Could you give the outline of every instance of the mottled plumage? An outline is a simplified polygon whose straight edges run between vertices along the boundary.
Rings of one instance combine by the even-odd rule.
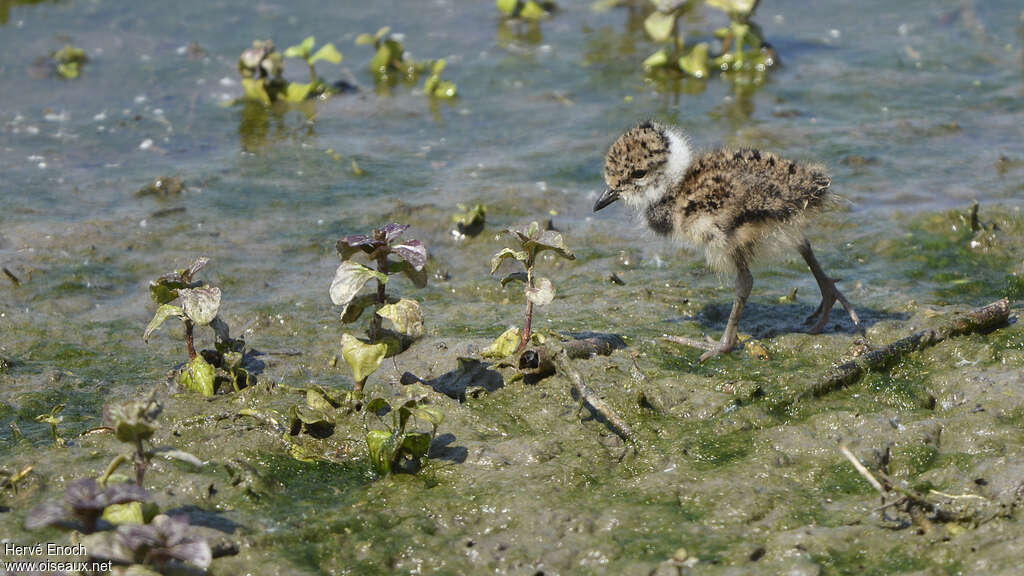
[[[850,305],[820,268],[807,241],[800,230],[807,216],[828,207],[835,201],[829,190],[831,180],[823,166],[796,162],[762,151],[750,149],[720,149],[694,156],[685,137],[676,129],[652,122],[645,122],[627,131],[612,144],[605,159],[604,174],[608,188],[595,205],[596,211],[620,199],[641,213],[653,232],[704,248],[709,264],[720,271],[734,271],[737,275],[737,298],[723,341],[710,348],[703,358],[731,349],[736,343],[736,328],[752,283],[748,265],[767,241],[781,241],[795,246],[808,263],[822,291],[822,304],[812,318],[820,317],[811,332],[819,332],[827,322],[832,304],[839,300],[859,328],[861,323]]]

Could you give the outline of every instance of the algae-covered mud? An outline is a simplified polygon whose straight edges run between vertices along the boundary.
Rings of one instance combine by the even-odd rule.
[[[736,574],[1014,574],[1024,554],[1024,329],[1018,320],[1024,295],[1024,15],[1016,1],[806,3],[764,0],[747,19],[743,2],[713,1],[656,15],[651,2],[523,2],[173,3],[63,0],[0,2],[0,538],[2,571],[21,573],[12,561],[114,559],[114,573],[305,574]],[[605,149],[620,131],[647,117],[683,127],[696,147],[755,147],[827,165],[843,203],[807,228],[819,259],[857,309],[867,333],[861,337],[838,307],[823,335],[806,335],[804,320],[818,302],[817,286],[797,253],[784,250],[758,263],[741,327],[742,347],[709,361],[661,336],[720,337],[732,303],[732,282],[708,271],[700,253],[656,238],[618,206],[594,215]],[[836,368],[921,333],[936,335],[837,385],[823,385]],[[965,313],[1006,298],[1008,321],[963,333],[947,329]],[[85,547],[49,557],[32,547],[50,542]]]

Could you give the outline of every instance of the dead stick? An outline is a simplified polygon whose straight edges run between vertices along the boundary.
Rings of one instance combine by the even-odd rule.
[[[827,372],[823,380],[804,391],[803,396],[820,396],[855,383],[869,371],[883,369],[910,353],[935,345],[948,338],[974,333],[991,331],[1006,324],[1009,317],[1009,301],[1005,298],[989,305],[956,315],[937,329],[923,330],[879,349],[832,368]]]
[[[620,416],[587,386],[581,374],[573,367],[568,355],[564,349],[554,359],[557,372],[569,379],[574,390],[583,402],[587,403],[595,414],[600,415],[620,437],[626,440],[630,440],[633,434],[631,429],[624,419]]]

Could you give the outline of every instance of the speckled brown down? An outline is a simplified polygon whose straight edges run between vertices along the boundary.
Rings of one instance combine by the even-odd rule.
[[[857,328],[863,330],[856,312],[835,286],[835,281],[824,274],[801,230],[807,216],[830,206],[836,200],[829,190],[831,179],[822,165],[801,163],[779,157],[771,153],[752,149],[714,150],[695,157],[685,136],[677,129],[652,122],[645,122],[627,131],[612,144],[605,159],[604,176],[608,188],[593,207],[597,211],[620,199],[643,215],[650,229],[657,234],[704,248],[709,264],[718,271],[735,272],[737,294],[726,331],[720,342],[712,343],[675,337],[670,340],[706,349],[701,361],[732,349],[737,343],[738,324],[752,285],[749,264],[767,242],[795,246],[810,267],[822,293],[822,302],[807,322],[817,321],[809,331],[816,333],[823,330],[828,321],[832,305],[838,301],[847,311]]]

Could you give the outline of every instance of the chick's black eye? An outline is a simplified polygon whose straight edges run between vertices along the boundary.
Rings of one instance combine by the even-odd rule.
[[[640,170],[636,170],[632,171],[630,175],[631,179],[640,179],[646,176],[647,172],[646,170],[638,169]]]

